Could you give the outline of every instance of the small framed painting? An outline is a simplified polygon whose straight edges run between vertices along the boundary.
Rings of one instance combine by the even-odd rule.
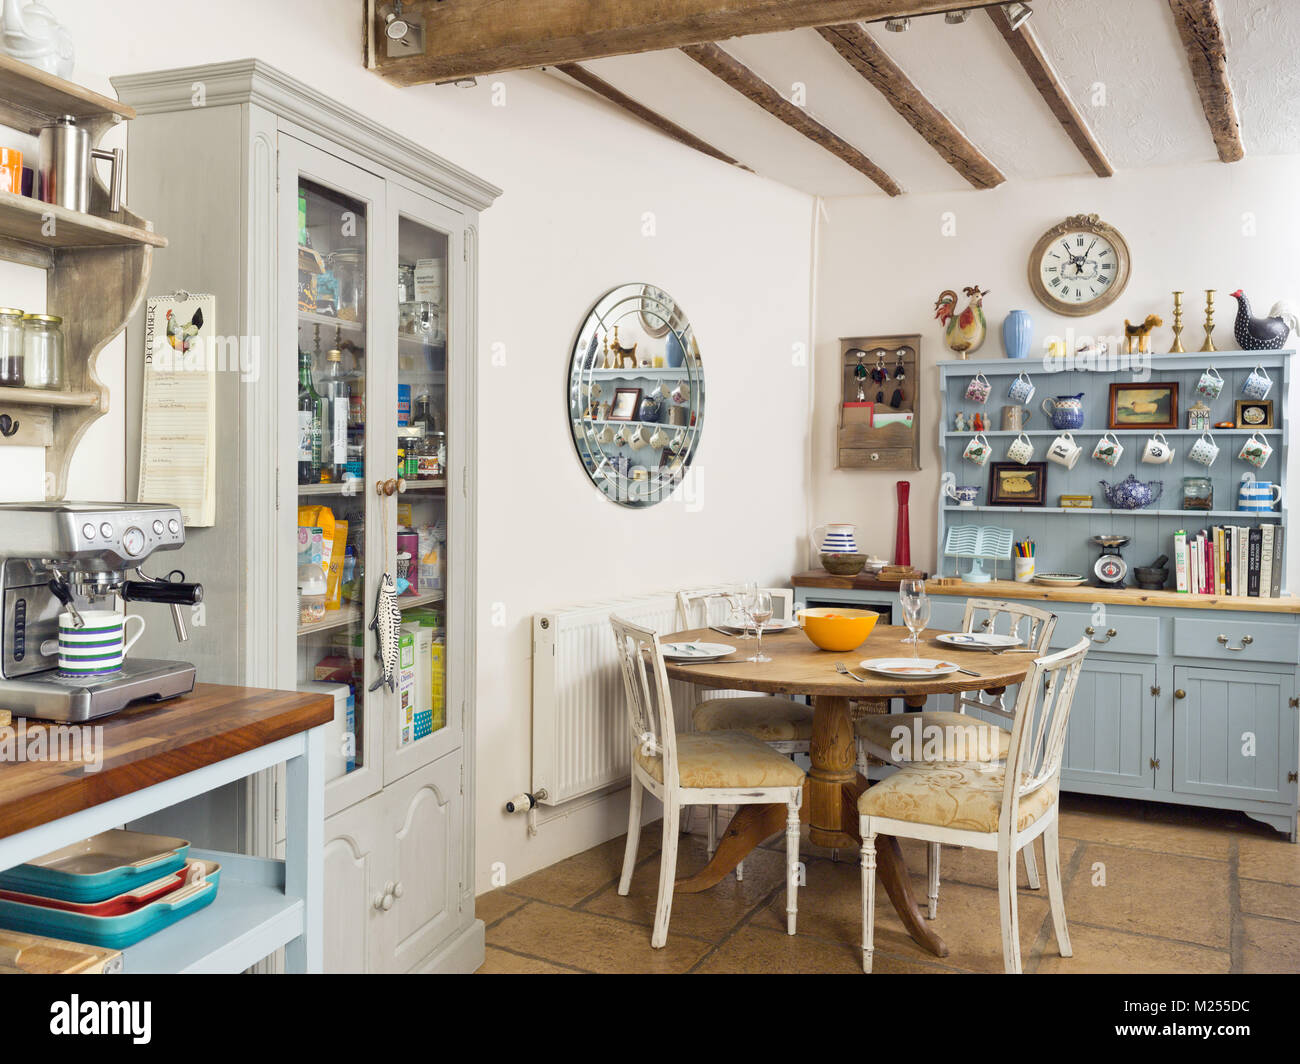
[[[1179,427],[1178,400],[1178,382],[1116,383],[1110,383],[1108,429],[1173,429]]]
[[[997,506],[1044,506],[1046,496],[1047,462],[1031,462],[1025,465],[1014,462],[991,462],[990,470],[989,504]]]
[[[616,389],[609,414],[609,421],[631,421],[636,420],[642,394],[642,390],[638,388],[621,388]]]
[[[1261,429],[1270,429],[1274,427],[1273,405],[1272,400],[1247,400],[1237,399],[1235,403],[1235,428],[1240,429],[1256,430]]]

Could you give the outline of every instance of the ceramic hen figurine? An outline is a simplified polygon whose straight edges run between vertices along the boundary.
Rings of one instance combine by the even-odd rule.
[[[22,0],[4,0],[1,21],[0,44],[4,53],[40,69],[64,78],[70,77],[74,63],[74,52],[71,37],[59,23],[46,5],[35,0],[24,6]]]
[[[1284,301],[1275,303],[1268,318],[1251,317],[1249,300],[1239,288],[1231,295],[1238,300],[1238,310],[1234,323],[1234,336],[1241,350],[1279,350],[1285,343],[1290,331],[1300,332],[1300,324],[1295,306]]]
[[[987,328],[985,316],[982,307],[982,297],[987,294],[976,285],[962,289],[969,301],[967,307],[959,313],[955,312],[958,298],[953,290],[943,291],[935,304],[936,317],[944,327],[946,345],[963,359],[978,350],[986,338]]]

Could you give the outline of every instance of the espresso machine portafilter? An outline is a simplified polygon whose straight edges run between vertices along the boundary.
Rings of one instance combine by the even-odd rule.
[[[194,689],[194,666],[187,662],[127,658],[116,672],[94,677],[62,676],[58,669],[59,614],[69,613],[74,629],[83,626],[82,610],[112,608],[116,601],[170,605],[178,641],[188,638],[182,609],[202,602],[203,585],[187,581],[177,570],[161,578],[144,573],[143,565],[155,552],[178,549],[186,539],[180,509],[164,504],[88,503],[53,503],[0,504],[0,705],[18,715],[58,721],[83,721],[115,712],[134,701],[172,698]]]

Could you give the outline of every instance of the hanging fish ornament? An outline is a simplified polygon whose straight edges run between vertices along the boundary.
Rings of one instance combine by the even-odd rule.
[[[383,573],[377,590],[374,616],[368,627],[376,632],[377,639],[376,656],[382,667],[382,675],[368,689],[373,692],[386,683],[390,691],[396,691],[399,660],[399,636],[401,625],[401,615],[396,599],[396,591],[394,579],[389,573]]]

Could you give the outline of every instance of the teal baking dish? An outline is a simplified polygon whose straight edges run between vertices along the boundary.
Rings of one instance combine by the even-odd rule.
[[[190,843],[186,840],[118,829],[114,829],[69,845],[30,862],[0,872],[0,889],[78,903],[95,903],[107,900],[184,866]]]
[[[181,886],[133,912],[113,917],[101,917],[0,899],[0,927],[112,949],[125,949],[199,911],[211,904],[216,898],[220,877],[220,864],[209,861],[194,861],[204,867],[204,882]]]

